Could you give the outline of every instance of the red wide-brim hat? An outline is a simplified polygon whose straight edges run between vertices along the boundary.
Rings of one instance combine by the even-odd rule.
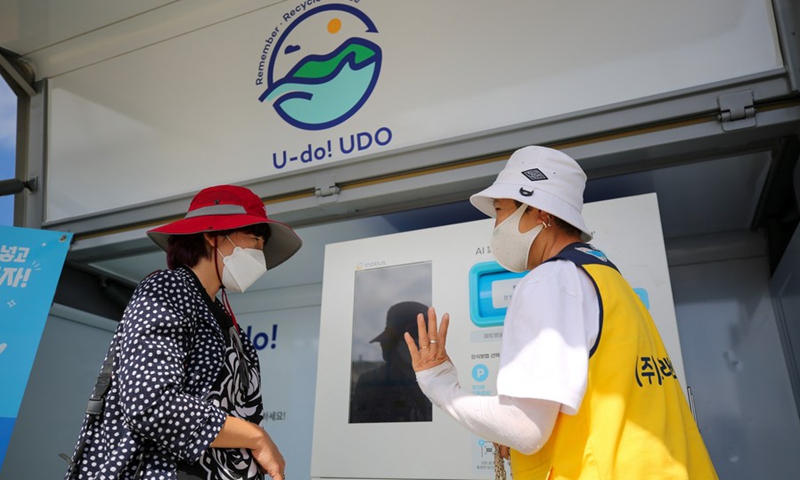
[[[302,241],[288,225],[268,218],[266,208],[260,198],[247,188],[233,185],[221,185],[201,190],[192,200],[188,212],[184,218],[149,231],[146,234],[161,248],[166,251],[169,237],[176,235],[184,235],[238,229],[257,224],[268,224],[270,228],[270,237],[265,244],[263,250],[268,270],[276,267],[294,255],[302,247]]]

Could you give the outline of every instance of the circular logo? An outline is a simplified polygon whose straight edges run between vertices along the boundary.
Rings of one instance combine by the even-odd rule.
[[[472,376],[474,380],[478,382],[482,382],[487,379],[489,374],[489,370],[487,366],[483,364],[478,364],[473,367],[472,372]]]
[[[267,70],[267,88],[259,97],[260,102],[270,102],[275,110],[288,123],[304,130],[322,130],[341,124],[359,110],[372,93],[380,73],[382,58],[382,49],[366,37],[377,34],[377,29],[372,21],[363,12],[349,5],[330,4],[317,7],[302,14],[285,30],[276,43]]]

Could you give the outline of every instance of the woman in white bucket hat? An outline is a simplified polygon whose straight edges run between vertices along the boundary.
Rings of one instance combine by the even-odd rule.
[[[514,480],[543,479],[715,479],[716,474],[662,342],[646,307],[605,255],[587,243],[593,237],[581,216],[586,176],[576,161],[560,151],[533,145],[514,152],[492,185],[471,197],[472,205],[496,220],[491,243],[493,255],[504,268],[518,272],[530,270],[517,285],[505,318],[496,396],[475,396],[460,388],[455,368],[445,350],[449,315],[444,314],[439,328],[435,309],[429,309],[427,325],[422,315],[418,317],[419,346],[409,334],[405,334],[421,390],[438,406],[479,437],[495,442],[499,452],[506,455],[509,450]],[[503,465],[496,457],[496,468]]]

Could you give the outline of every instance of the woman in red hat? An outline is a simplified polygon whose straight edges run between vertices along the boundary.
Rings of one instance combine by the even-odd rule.
[[[303,243],[289,226],[269,219],[261,199],[246,188],[228,185],[205,188],[194,197],[185,218],[147,232],[149,237],[167,252],[168,269],[151,274],[136,288],[115,334],[103,371],[111,377],[110,385],[98,378],[67,479],[257,479],[266,473],[276,480],[284,480],[285,459],[260,423],[263,418],[259,365],[256,351],[247,337],[242,335],[226,297],[226,290],[243,292],[267,271],[282,263],[298,251]],[[223,302],[215,298],[221,290]]]

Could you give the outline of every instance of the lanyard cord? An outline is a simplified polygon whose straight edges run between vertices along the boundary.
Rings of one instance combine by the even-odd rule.
[[[240,331],[239,326],[229,302],[225,287],[222,281],[222,277],[219,270],[219,265],[217,260],[218,250],[215,245],[214,250],[214,263],[218,279],[220,283],[220,288],[222,291],[222,297],[223,305],[227,314],[229,315],[237,332]]]
[[[240,328],[239,326],[232,308],[230,305],[226,291],[224,286],[221,287],[222,293],[222,297],[223,305],[227,314],[229,315],[237,332],[239,332]]]
[[[229,329],[228,333],[238,358],[238,365],[240,385],[243,396],[247,394],[248,388],[250,381],[248,363],[240,336],[241,331],[232,308],[228,299],[226,289],[222,281],[222,277],[219,270],[219,265],[217,260],[218,250],[215,246],[214,251],[214,263],[218,279],[219,279],[223,306],[225,311],[231,319],[233,324]]]
[[[247,365],[247,359],[241,339],[241,328],[236,320],[233,310],[230,303],[224,286],[220,287],[222,294],[222,302],[213,299],[207,295],[202,284],[193,271],[189,267],[184,267],[193,278],[216,322],[224,336],[230,339],[236,352],[241,364]],[[218,304],[222,303],[222,306]]]
[[[231,318],[233,325],[229,328],[228,335],[230,337],[238,358],[238,365],[240,384],[242,395],[246,395],[249,382],[249,375],[248,362],[244,352],[244,348],[240,337],[241,331],[229,302],[225,288],[223,285],[222,290],[223,305],[226,312]]]

